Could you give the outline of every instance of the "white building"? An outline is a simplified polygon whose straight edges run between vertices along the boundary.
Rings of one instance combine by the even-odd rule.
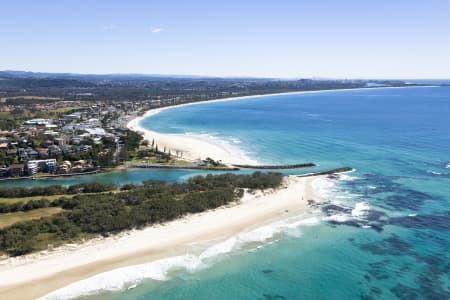
[[[33,175],[40,171],[50,172],[54,172],[56,170],[57,162],[56,164],[56,159],[47,159],[45,160],[31,160],[27,162],[27,171],[29,175]]]
[[[24,124],[25,125],[50,125],[51,123],[52,122],[48,119],[44,119],[38,118],[37,119],[33,119],[25,121]]]

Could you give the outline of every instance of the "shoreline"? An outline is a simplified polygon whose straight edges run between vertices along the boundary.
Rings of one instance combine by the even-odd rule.
[[[10,258],[0,261],[0,297],[7,299],[33,299],[49,294],[43,299],[51,299],[59,293],[68,293],[71,289],[79,292],[79,286],[70,285],[103,272],[125,267],[152,262],[165,258],[171,258],[188,253],[195,255],[195,250],[214,241],[227,239],[273,223],[309,213],[311,209],[306,201],[312,199],[316,201],[321,198],[318,192],[314,190],[313,183],[324,176],[301,178],[294,176],[287,176],[284,180],[283,186],[274,191],[259,191],[253,194],[246,192],[239,204],[220,208],[202,213],[190,215],[183,218],[155,226],[148,227],[142,230],[133,230],[109,237],[93,239],[82,244],[69,244],[51,251],[45,251],[15,258]],[[235,220],[230,224],[229,219]]]
[[[199,160],[205,159],[209,157],[215,160],[220,160],[224,163],[229,164],[255,164],[256,162],[246,156],[244,152],[235,146],[227,145],[223,142],[197,135],[179,134],[167,134],[161,133],[147,129],[141,126],[140,123],[143,119],[153,115],[155,115],[169,108],[180,107],[186,104],[154,109],[148,111],[143,115],[135,118],[128,122],[127,127],[131,130],[142,133],[145,140],[152,142],[153,139],[160,149],[165,148],[171,151],[173,155],[177,153],[182,153],[179,158],[192,162]]]
[[[436,87],[438,86],[403,86],[399,87],[369,87],[363,88],[341,89],[318,90],[310,91],[300,91],[254,95],[233,97],[218,99],[198,101],[156,108],[148,110],[142,115],[134,118],[128,122],[126,127],[134,131],[142,133],[145,140],[152,141],[153,139],[160,148],[165,148],[173,153],[180,151],[184,152],[182,158],[189,161],[194,161],[208,157],[216,160],[220,159],[224,163],[233,165],[238,164],[245,165],[258,164],[258,162],[248,157],[243,150],[236,146],[227,144],[223,141],[219,141],[212,138],[196,134],[179,134],[163,133],[144,128],[140,123],[143,119],[153,116],[163,111],[188,106],[215,103],[244,100],[255,98],[288,95],[293,95],[310,94],[330,92],[387,89]]]

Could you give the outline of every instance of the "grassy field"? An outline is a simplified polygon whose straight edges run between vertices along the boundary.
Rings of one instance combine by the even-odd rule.
[[[19,99],[36,100],[62,100],[62,98],[52,97],[34,96],[15,96],[11,97],[4,97],[0,98],[0,102],[4,102],[9,99]]]
[[[62,107],[51,110],[51,112],[58,113],[65,113],[72,110],[76,110],[82,108],[79,106],[69,106],[65,107]]]
[[[0,196],[0,203],[8,203],[23,202],[25,203],[31,200],[36,200],[45,199],[51,201],[58,199],[62,197],[71,198],[75,196],[81,194],[58,194],[60,195],[40,196],[20,197],[11,197],[1,198]],[[113,191],[108,191],[97,193],[83,193],[80,195],[91,195],[109,193],[111,192],[116,193],[121,191],[119,190],[111,190]]]
[[[0,118],[5,119],[10,119],[8,118],[12,119],[14,118],[11,114],[10,112],[0,112]]]
[[[21,197],[14,197],[4,198],[0,198],[0,203],[8,203],[23,202],[25,203],[31,200],[34,200],[45,199],[50,201],[55,200],[61,197],[65,197],[70,198],[76,195],[72,194],[68,194],[66,195],[61,195],[41,196]]]
[[[59,207],[50,207],[48,208],[44,208],[36,209],[25,212],[19,212],[0,214],[0,229],[21,221],[25,221],[55,214],[62,211],[63,209]],[[28,201],[33,200],[45,199],[50,201],[58,199],[62,197],[71,198],[80,194],[63,194],[61,195],[42,196],[20,197],[0,198],[0,203],[7,203],[9,204],[19,202],[27,203]],[[91,195],[107,193],[113,193],[122,192],[119,190],[113,190],[100,193],[85,193],[81,195]]]
[[[30,220],[52,215],[63,211],[63,209],[58,207],[51,207],[45,208],[37,209],[25,212],[16,212],[12,213],[0,214],[0,229],[11,225],[17,222]]]

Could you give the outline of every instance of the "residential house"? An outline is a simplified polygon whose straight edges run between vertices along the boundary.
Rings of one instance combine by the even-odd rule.
[[[63,155],[67,155],[74,152],[73,151],[73,150],[71,146],[63,145],[62,144],[60,148],[63,154]]]
[[[53,141],[48,139],[48,140],[43,141],[43,143],[42,144],[46,146],[49,146],[54,144],[54,142]]]
[[[29,156],[28,158],[28,153],[26,152],[24,148],[18,148],[18,152],[19,158],[20,161],[24,161],[28,160]]]
[[[0,177],[4,177],[8,176],[8,174],[9,172],[7,167],[2,166],[1,168],[0,166]]]
[[[82,139],[81,137],[73,137],[72,140],[72,144],[77,144],[81,143]]]
[[[80,120],[81,118],[81,113],[77,112],[70,114],[64,116],[64,119],[70,121],[76,120]]]
[[[35,150],[39,153],[39,157],[42,158],[47,158],[48,156],[48,149],[46,148],[38,148]]]
[[[8,169],[9,175],[13,177],[22,176],[24,173],[24,165],[22,164],[11,164]]]
[[[90,145],[73,145],[72,148],[74,151],[75,152],[87,152],[93,147]]]
[[[85,131],[86,131],[90,134],[88,135],[95,136],[102,136],[106,134],[105,130],[102,128],[86,128]]]
[[[29,159],[38,159],[39,157],[39,152],[31,148],[27,149],[27,151]]]
[[[13,148],[15,149],[8,149],[6,152],[7,155],[11,157],[16,156],[17,154],[17,149]]]
[[[77,165],[73,167],[72,168],[72,173],[80,173],[84,171],[84,167],[81,165]]]
[[[56,157],[58,155],[62,154],[62,152],[61,148],[55,145],[51,145],[53,146],[48,147],[48,156],[51,157]]]
[[[57,173],[62,174],[66,174],[70,172],[72,165],[70,161],[65,161],[59,165],[57,169]]]
[[[65,144],[65,142],[64,138],[55,138],[54,141],[55,144],[60,146]]]

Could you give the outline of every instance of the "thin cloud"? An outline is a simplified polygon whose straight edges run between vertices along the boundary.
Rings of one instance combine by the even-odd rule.
[[[151,29],[150,29],[152,33],[160,33],[165,29],[158,27],[151,27]]]
[[[112,24],[107,25],[103,26],[103,30],[108,31],[109,31],[113,30],[117,28],[117,26]]]

